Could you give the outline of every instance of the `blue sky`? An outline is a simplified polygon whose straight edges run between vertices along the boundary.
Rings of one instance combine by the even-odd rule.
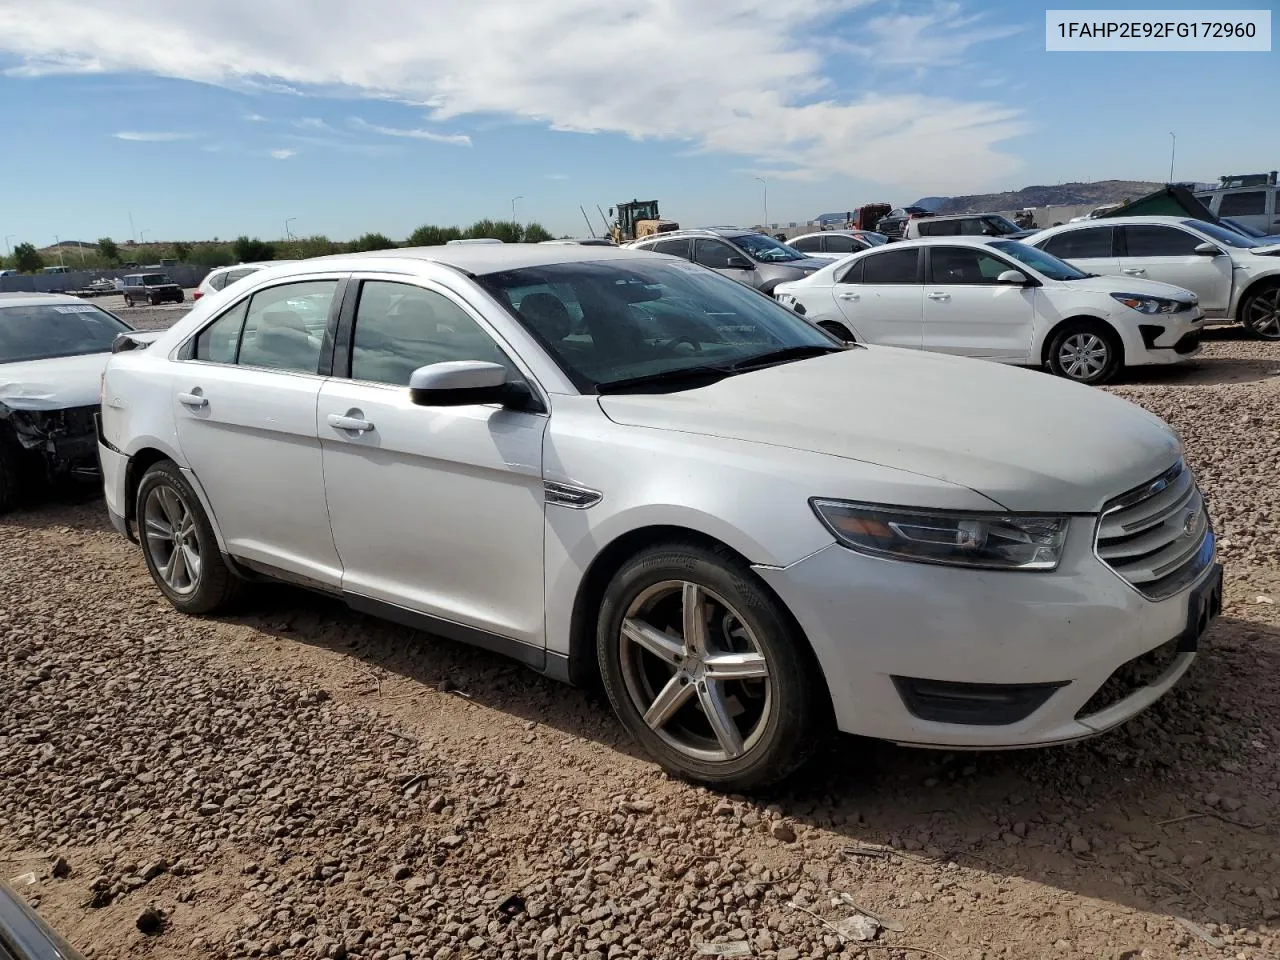
[[[968,193],[1079,179],[1163,179],[1169,170],[1170,131],[1178,132],[1176,177],[1203,180],[1280,166],[1280,127],[1272,120],[1280,66],[1276,53],[1046,53],[1043,4],[956,0],[542,0],[480,0],[470,5],[434,0],[274,0],[269,4],[230,0],[0,0],[0,92],[6,143],[0,154],[0,232],[11,242],[130,237],[130,223],[149,240],[283,235],[287,217],[294,232],[344,239],[373,230],[401,239],[420,223],[465,224],[481,217],[509,217],[514,196],[520,220],[536,219],[557,233],[585,234],[579,203],[599,230],[596,208],[634,197],[660,199],[664,215],[687,224],[760,222],[766,188],[770,221],[783,223],[882,199],[900,205],[924,195]],[[1241,5],[1163,0],[1161,8],[1233,8]],[[1105,7],[1057,0],[1053,9]]]

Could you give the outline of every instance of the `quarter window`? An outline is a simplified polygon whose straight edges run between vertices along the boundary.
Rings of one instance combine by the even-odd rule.
[[[862,259],[863,269],[862,282],[866,284],[913,284],[918,282],[917,275],[918,251],[914,249],[879,252]]]
[[[1266,201],[1267,195],[1265,191],[1250,191],[1222,195],[1218,215],[1228,217],[1234,216],[1261,215],[1266,213]]]
[[[835,281],[837,283],[854,284],[862,282],[863,272],[863,263],[865,258],[860,258],[856,260],[841,273],[836,276]]]
[[[1195,248],[1206,241],[1190,233],[1171,227],[1159,225],[1131,225],[1126,227],[1127,256],[1132,257],[1166,257],[1194,255]]]
[[[1113,256],[1113,227],[1095,227],[1068,231],[1050,238],[1042,245],[1045,251],[1061,259],[1067,260],[1074,259],[1102,258]]]
[[[337,280],[323,280],[280,285],[259,291],[250,298],[237,361],[241,365],[312,374],[317,372],[329,308],[337,286]]]
[[[512,365],[487,333],[458,305],[440,293],[405,284],[380,281],[364,281],[356,315],[351,355],[351,379],[407,387],[413,371],[423,366],[446,361],[476,360],[500,363],[512,370]],[[562,302],[549,292],[533,292],[522,297],[520,310],[522,315],[554,312],[564,329],[557,331],[562,337],[569,334],[570,317]],[[537,319],[550,321],[540,314]]]
[[[209,283],[213,289],[219,291],[227,284],[228,273],[219,273],[221,274],[216,274],[210,278]]]

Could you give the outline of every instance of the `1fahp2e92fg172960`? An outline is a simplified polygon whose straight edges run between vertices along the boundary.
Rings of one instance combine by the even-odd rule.
[[[106,368],[100,449],[112,522],[139,540],[158,589],[180,610],[200,615],[225,609],[247,577],[297,582],[399,623],[497,650],[557,679],[602,683],[621,721],[666,769],[723,789],[754,789],[787,777],[833,729],[912,744],[978,748],[1047,745],[1089,736],[1125,721],[1170,689],[1190,666],[1221,589],[1208,513],[1171,430],[1135,405],[1076,384],[962,358],[842,344],[764,295],[694,264],[658,254],[577,246],[496,244],[402,250],[311,260],[263,270],[203,299],[187,318],[144,348],[124,339]]]

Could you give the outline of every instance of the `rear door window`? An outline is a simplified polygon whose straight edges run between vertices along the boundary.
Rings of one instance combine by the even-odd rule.
[[[825,238],[826,251],[833,253],[851,253],[864,248],[853,239],[853,238],[841,235],[832,235]]]
[[[789,243],[789,245],[798,250],[805,252],[821,252],[823,238],[819,236],[811,236],[809,237],[803,237]]]
[[[918,284],[918,249],[886,251],[870,255],[861,260],[863,267],[862,282],[866,284]]]
[[[1108,226],[1081,229],[1068,231],[1050,238],[1042,245],[1045,251],[1063,260],[1113,257],[1113,228]]]
[[[676,256],[688,260],[692,260],[692,240],[688,238],[683,238],[660,241],[648,248],[654,252]]]

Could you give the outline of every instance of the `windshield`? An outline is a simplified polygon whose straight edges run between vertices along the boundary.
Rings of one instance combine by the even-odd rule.
[[[108,352],[117,334],[130,330],[128,326],[103,310],[89,304],[41,304],[0,307],[0,364]]]
[[[1230,229],[1204,221],[1194,220],[1186,220],[1183,224],[1229,246],[1240,248],[1250,248],[1264,245],[1249,237]]]
[[[806,255],[772,238],[762,234],[745,234],[731,238],[733,243],[741,248],[756,260],[767,263],[786,262],[805,259]]]
[[[681,370],[710,367],[730,375],[729,367],[792,348],[833,349],[832,339],[790,311],[748,287],[690,263],[639,260],[575,262],[505,271],[480,277],[478,281],[526,327],[543,341],[556,361],[580,390],[591,393],[614,382],[672,374],[670,389],[687,388],[697,382],[675,380]]]
[[[1255,228],[1230,218],[1221,218],[1220,222],[1229,228],[1245,236],[1255,238],[1260,238],[1268,235],[1263,232]]]
[[[1060,259],[1039,249],[1017,241],[1005,240],[991,243],[991,247],[1023,263],[1049,279],[1064,281],[1083,279],[1090,276]]]

